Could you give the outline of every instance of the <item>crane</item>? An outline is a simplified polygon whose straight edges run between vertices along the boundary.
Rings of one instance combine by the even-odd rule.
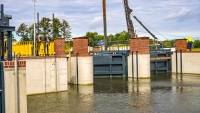
[[[132,15],[135,19],[147,32],[153,37],[156,44],[155,43],[156,47],[157,50],[157,47],[158,43],[157,45],[158,42],[160,46],[161,44],[162,46],[161,42],[156,41],[159,39],[154,35],[154,34],[149,31],[139,19],[134,15]]]
[[[158,38],[146,28],[142,22],[135,16],[131,14],[132,10],[132,8],[131,10],[128,4],[128,0],[123,0],[124,4],[126,18],[127,26],[130,39],[132,37],[137,37],[137,36],[134,29],[132,19],[131,21],[130,15],[132,15],[137,22],[151,35],[154,39],[157,44],[157,40]],[[159,42],[158,42],[158,43],[162,44]],[[156,48],[157,50],[157,45]]]
[[[128,4],[128,0],[123,0],[125,12],[126,22],[127,22],[127,26],[129,37],[129,38],[136,37],[137,37],[137,36],[134,29],[132,20],[131,19],[130,15],[132,11],[132,8],[131,10]]]

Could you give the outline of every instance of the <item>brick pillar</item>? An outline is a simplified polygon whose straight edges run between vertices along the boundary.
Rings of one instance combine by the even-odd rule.
[[[57,57],[62,57],[66,56],[65,51],[65,38],[55,38],[54,41],[54,50]]]
[[[136,52],[137,50],[139,54],[149,54],[150,53],[149,50],[150,52],[149,45],[149,38],[147,37],[140,37],[136,38],[131,38],[130,41],[130,53],[131,55],[133,50],[135,54]]]
[[[78,38],[73,38],[73,52],[72,56],[73,56],[77,55],[75,54],[78,53],[78,56],[89,56],[88,49],[88,38],[86,37],[76,37]]]
[[[175,42],[175,47],[178,52],[180,52],[181,49],[182,51],[183,52],[187,52],[187,39],[176,39]]]

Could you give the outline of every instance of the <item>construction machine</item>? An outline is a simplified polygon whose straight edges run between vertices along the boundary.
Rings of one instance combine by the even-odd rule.
[[[132,11],[132,8],[131,10],[128,4],[128,0],[123,0],[124,4],[125,13],[127,25],[128,32],[129,34],[129,38],[136,37],[137,37],[136,33],[134,29],[132,20],[131,19],[131,15],[132,15],[137,22],[154,38],[154,41],[156,42],[155,46],[156,44],[156,48],[157,50],[157,45],[161,45],[161,42],[158,42],[158,38],[144,26],[144,25],[136,16],[131,14]]]
[[[129,38],[137,37],[135,30],[134,31],[133,23],[131,19],[131,15],[132,9],[131,10],[128,4],[128,0],[123,0],[124,4],[125,14],[127,25],[128,32],[129,36]]]

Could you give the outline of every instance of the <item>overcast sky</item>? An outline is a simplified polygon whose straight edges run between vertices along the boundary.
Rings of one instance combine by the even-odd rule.
[[[132,13],[138,17],[159,39],[163,40],[168,39],[172,39],[186,37],[191,34],[194,37],[200,37],[200,0],[129,0],[129,5],[131,9],[134,9]],[[36,3],[36,12],[40,12],[40,19],[43,17],[47,17],[52,18],[52,14],[54,13],[56,18],[63,19],[67,20],[70,25],[72,29],[71,31],[73,37],[83,36],[89,31],[94,32],[98,32],[99,34],[103,34],[102,4],[102,0],[39,0]],[[0,0],[0,4],[4,4],[5,10],[4,9],[5,14],[9,14],[13,16],[13,18],[10,22],[10,25],[16,26],[16,31],[21,23],[24,23],[28,25],[33,23],[33,4],[32,0]],[[125,30],[127,31],[124,9],[122,0],[107,0],[107,28],[108,34],[114,34]],[[150,36],[136,21],[132,18],[134,26],[139,36]],[[158,34],[164,34],[162,36]]]

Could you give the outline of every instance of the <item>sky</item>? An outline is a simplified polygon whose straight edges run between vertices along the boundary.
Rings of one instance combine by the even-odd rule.
[[[160,40],[186,38],[190,35],[194,37],[194,39],[200,39],[200,0],[129,0],[129,7],[133,10],[132,14],[136,16],[153,34],[157,36]],[[60,20],[64,19],[68,22],[71,27],[72,37],[77,37],[84,36],[88,31],[93,32],[103,35],[103,23],[102,4],[102,0],[37,0],[35,7],[35,11],[40,13],[40,18],[45,17],[52,18],[52,14],[54,13],[55,17],[60,19]],[[0,4],[4,4],[4,13],[7,14],[12,15],[13,19],[9,21],[11,26],[16,26],[16,31],[21,23],[23,23],[30,25],[34,22],[34,7],[32,0],[0,0]],[[123,0],[106,0],[107,4],[107,30],[108,34],[115,34],[127,29],[124,9]],[[145,36],[151,37],[134,18],[131,18],[133,22],[134,27],[138,35],[142,37]],[[19,37],[16,38],[19,39]]]

